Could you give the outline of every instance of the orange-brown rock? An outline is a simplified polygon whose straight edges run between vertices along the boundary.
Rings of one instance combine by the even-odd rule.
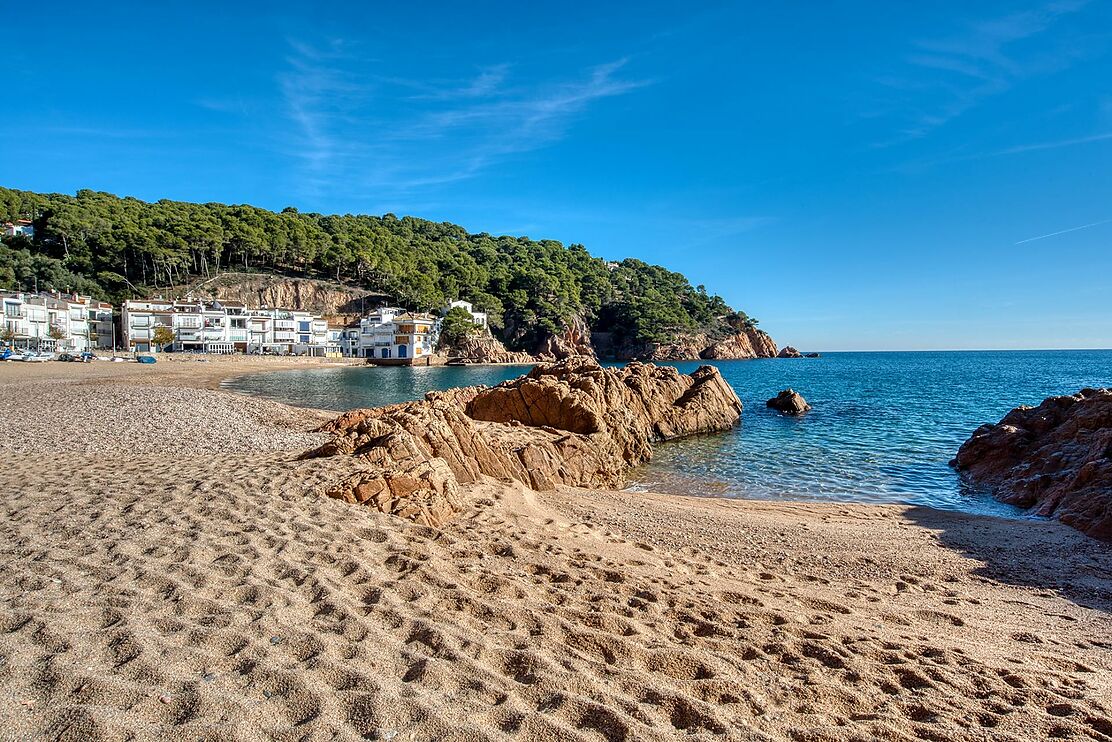
[[[792,346],[784,346],[777,355],[778,358],[801,358],[804,356],[797,349]]]
[[[525,364],[534,363],[538,360],[528,353],[522,352],[509,351],[502,342],[488,335],[472,335],[459,340],[447,349],[448,363],[453,364]]]
[[[574,316],[566,325],[562,333],[548,337],[537,351],[537,359],[543,361],[556,361],[579,356],[592,359],[596,357],[596,352],[592,344],[590,327],[582,317]]]
[[[778,351],[775,343],[768,334],[758,329],[754,328],[745,330],[723,340],[714,343],[703,349],[700,354],[702,358],[720,360],[735,359],[772,358],[777,356]]]
[[[334,436],[327,444],[305,454],[305,458],[339,455],[356,456],[365,468],[333,488],[329,495],[436,526],[462,508],[458,487],[484,476],[522,482],[539,491],[561,486],[620,487],[628,469],[651,458],[653,442],[695,434],[726,430],[739,421],[742,403],[717,370],[706,366],[687,376],[671,368],[634,363],[622,369],[604,368],[587,359],[571,359],[557,364],[536,366],[528,375],[492,388],[472,388],[430,393],[424,401],[346,412],[320,429]]]
[[[999,423],[983,425],[963,444],[951,464],[972,482],[986,486],[997,499],[1031,510],[1034,514],[1054,517],[1096,538],[1112,541],[1112,389],[1085,389],[1074,395],[1048,398],[1036,407],[1018,407],[1004,416]]]

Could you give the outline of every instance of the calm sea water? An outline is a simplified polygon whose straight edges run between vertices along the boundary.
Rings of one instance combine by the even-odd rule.
[[[1112,351],[829,353],[818,359],[728,361],[715,363],[745,404],[741,425],[732,432],[657,445],[654,460],[631,474],[632,488],[665,492],[760,499],[904,503],[1009,516],[1018,512],[964,485],[947,465],[961,443],[983,422],[995,422],[1014,406],[1038,403],[1049,395],[1073,393],[1086,386],[1112,386]],[[526,373],[527,367],[359,368],[275,372],[248,376],[227,383],[231,388],[299,405],[338,410],[418,399],[430,390],[477,384],[494,384]],[[788,386],[802,393],[815,409],[800,418],[785,417],[765,408],[765,401]],[[699,367],[699,361],[672,364],[686,373]]]

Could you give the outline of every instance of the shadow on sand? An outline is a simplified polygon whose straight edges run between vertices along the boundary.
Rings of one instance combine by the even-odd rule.
[[[905,516],[920,526],[937,532],[940,543],[983,564],[974,574],[994,581],[1039,589],[1058,595],[1082,607],[1112,613],[1112,544],[1096,540],[1058,522],[1034,518],[1008,519],[936,510],[915,506],[906,511]]]

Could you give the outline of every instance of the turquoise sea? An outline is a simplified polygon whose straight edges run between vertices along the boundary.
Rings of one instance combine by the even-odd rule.
[[[741,425],[732,432],[657,445],[654,460],[631,474],[632,489],[713,496],[784,500],[817,500],[868,503],[909,503],[937,508],[1006,515],[1017,512],[964,485],[947,464],[961,444],[979,424],[998,421],[1013,406],[1038,403],[1047,396],[1073,393],[1086,386],[1112,386],[1112,351],[961,351],[957,352],[892,352],[828,353],[817,359],[770,359],[714,362],[745,404]],[[229,388],[298,405],[338,410],[418,399],[428,390],[478,384],[493,384],[524,374],[529,367],[349,368],[261,373],[228,381]],[[802,393],[815,409],[801,418],[788,418],[765,408],[765,401],[788,386]],[[702,362],[671,363],[686,373]]]

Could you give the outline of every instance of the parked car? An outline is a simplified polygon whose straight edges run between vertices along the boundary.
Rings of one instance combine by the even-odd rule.
[[[157,362],[157,359],[152,355],[140,355],[136,357],[136,362],[144,364],[153,364]]]

